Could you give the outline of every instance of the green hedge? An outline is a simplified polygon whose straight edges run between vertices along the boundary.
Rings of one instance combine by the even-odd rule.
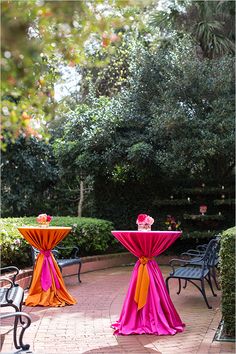
[[[221,277],[222,299],[222,315],[224,322],[224,334],[227,336],[235,336],[235,242],[236,226],[223,232],[221,239],[220,260],[220,273]]]
[[[112,223],[108,221],[92,218],[64,217],[54,217],[51,223],[52,226],[72,226],[72,232],[59,244],[63,246],[76,245],[80,246],[80,255],[82,256],[102,254],[106,253],[117,252],[124,249],[122,245],[111,235],[111,230],[115,228]],[[28,243],[21,235],[16,228],[25,225],[37,225],[35,217],[23,217],[21,218],[4,218],[0,220],[1,228],[1,262],[2,266],[15,264],[21,268],[32,264],[30,247]],[[205,243],[217,233],[216,231],[206,232],[190,232],[190,233],[183,231],[183,236],[166,251],[167,254],[179,254],[189,248],[193,248],[200,243]],[[64,250],[61,255],[68,256]]]
[[[80,247],[80,256],[101,254],[112,250],[116,247],[117,242],[110,232],[114,228],[113,224],[109,221],[91,218],[65,217],[54,217],[51,223],[51,226],[68,226],[72,227],[72,232],[59,244],[62,246],[76,245]],[[0,220],[1,228],[1,266],[14,265],[21,267],[28,266],[32,264],[30,247],[27,241],[21,235],[17,229],[17,227],[25,225],[37,225],[35,217],[25,217],[21,218],[5,218]],[[65,252],[63,255],[66,256]]]

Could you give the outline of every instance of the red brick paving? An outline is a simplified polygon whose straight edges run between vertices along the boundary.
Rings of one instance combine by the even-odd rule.
[[[208,288],[207,293],[209,301],[213,307],[212,311],[207,308],[200,292],[190,284],[180,295],[176,295],[177,283],[171,279],[169,283],[173,302],[186,326],[185,332],[170,336],[135,335],[127,336],[114,336],[110,325],[119,318],[122,305],[129,283],[132,267],[120,267],[82,274],[82,283],[78,285],[76,276],[65,278],[66,285],[70,292],[78,301],[77,305],[60,308],[28,307],[24,306],[23,310],[31,315],[32,323],[25,333],[24,341],[31,345],[30,350],[37,354],[66,354],[81,353],[88,354],[127,353],[198,354],[216,353],[225,354],[234,353],[234,343],[212,341],[221,318],[220,307],[220,292],[217,291],[218,296],[214,298]],[[2,353],[11,353],[16,352],[12,342],[12,331],[9,322],[3,322],[2,326],[3,342]],[[165,278],[169,272],[170,268],[161,266]]]

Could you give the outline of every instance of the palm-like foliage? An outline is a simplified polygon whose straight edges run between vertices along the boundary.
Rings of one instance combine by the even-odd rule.
[[[169,31],[176,30],[179,32],[188,32],[196,40],[197,44],[201,50],[201,55],[211,59],[226,54],[233,54],[235,50],[235,25],[235,1],[205,1],[171,0],[168,11],[154,11],[151,17],[150,26],[154,28],[158,27],[163,31]]]
[[[233,12],[231,1],[215,1],[200,1],[196,2],[192,5],[193,12],[195,13],[195,22],[192,28],[192,33],[198,42],[203,51],[204,56],[211,58],[228,53],[234,53],[234,10]]]

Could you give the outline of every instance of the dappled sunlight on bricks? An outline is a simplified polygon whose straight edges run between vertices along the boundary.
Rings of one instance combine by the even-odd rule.
[[[32,318],[32,323],[30,327],[25,333],[25,342],[31,344],[31,350],[36,354],[68,354],[72,354],[127,353],[131,353],[192,354],[216,353],[223,354],[234,353],[234,345],[230,343],[213,342],[213,338],[221,318],[220,307],[220,291],[217,292],[218,296],[214,299],[207,286],[207,294],[209,301],[213,306],[213,310],[208,310],[200,293],[190,284],[177,296],[177,285],[176,281],[170,282],[170,291],[173,302],[182,319],[187,324],[184,332],[171,336],[140,335],[122,336],[114,336],[111,324],[119,318],[122,306],[128,287],[133,267],[119,267],[82,274],[82,283],[78,284],[76,276],[65,278],[65,282],[69,291],[78,301],[77,305],[58,308],[28,307],[23,306],[23,310],[30,314]],[[12,341],[12,332],[4,334],[3,352],[14,352]],[[165,277],[170,272],[170,267],[160,267]]]

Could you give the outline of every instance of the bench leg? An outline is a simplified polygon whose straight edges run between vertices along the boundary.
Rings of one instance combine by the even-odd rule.
[[[178,278],[179,290],[178,288],[177,294],[179,295],[181,291],[181,280],[182,279]]]
[[[219,290],[220,290],[220,288],[219,284],[217,280],[216,273],[216,267],[212,267],[212,274],[211,272],[212,276],[212,277],[216,286],[216,289]]]
[[[167,290],[169,294],[169,287],[168,282],[170,278],[169,276],[167,279],[166,277],[166,282],[165,280]]]
[[[78,281],[81,283],[80,275],[82,263],[79,263],[78,276]]]
[[[185,289],[187,286],[187,280],[185,278],[185,283],[183,287]]]
[[[24,293],[23,295],[22,300],[19,307],[19,312],[22,312],[22,304],[24,296]],[[22,316],[19,316],[20,321],[23,326],[25,322],[23,321]]]
[[[187,280],[196,287],[201,293],[204,299],[206,304],[209,309],[213,309],[212,308],[209,304],[207,299],[205,290],[204,277],[203,279],[199,279],[201,282],[201,287],[194,282],[193,280],[189,279]]]
[[[214,293],[213,286],[212,285],[210,271],[208,274],[208,278],[206,278],[207,281],[211,289],[213,296],[217,297],[216,296],[218,295]]]
[[[15,316],[14,322],[13,337],[14,345],[16,349],[20,349],[21,348],[18,344],[17,337],[17,332],[18,320],[18,316]]]
[[[20,331],[19,338],[19,342],[17,339],[18,320],[18,316],[21,320],[21,315],[16,315],[15,318],[14,322],[13,337],[14,345],[16,349],[28,350],[30,347],[30,345],[28,344],[23,345],[23,336],[26,329],[27,328],[28,328],[31,322],[30,320],[26,325],[24,321]]]
[[[200,290],[202,294],[208,308],[211,309],[213,308],[209,305],[206,295],[205,288],[204,279],[201,279],[201,290]]]
[[[169,294],[169,287],[168,282],[171,277],[167,277],[165,283],[166,283],[166,287]],[[179,287],[177,294],[179,295],[181,291],[181,279],[178,279]]]

